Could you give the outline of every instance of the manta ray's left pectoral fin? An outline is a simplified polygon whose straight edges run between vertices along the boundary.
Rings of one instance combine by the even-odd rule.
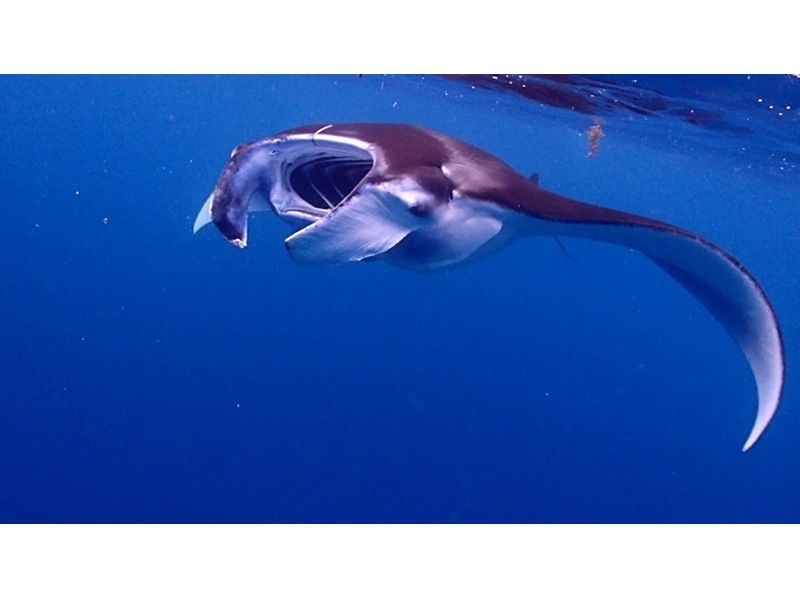
[[[326,265],[361,261],[378,255],[390,250],[414,230],[417,224],[417,218],[409,212],[408,205],[393,195],[379,192],[373,188],[367,188],[348,198],[323,218],[289,236],[284,242],[292,258],[303,263]]]
[[[777,409],[782,391],[785,370],[782,337],[776,314],[762,287],[744,266],[719,246],[693,233],[665,224],[633,217],[630,222],[624,222],[617,214],[615,223],[592,222],[589,217],[582,223],[564,223],[553,227],[559,234],[594,239],[636,249],[652,260],[703,304],[735,340],[747,359],[757,386],[758,406],[755,422],[742,450],[748,450],[761,436]]]

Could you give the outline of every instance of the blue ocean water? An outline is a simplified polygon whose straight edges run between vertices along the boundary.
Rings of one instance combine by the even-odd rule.
[[[0,298],[0,522],[800,522],[800,471],[797,349],[800,332],[795,258],[800,252],[800,79],[793,77],[714,77],[456,78],[355,75],[255,77],[0,77],[1,176],[5,212],[0,224],[0,263],[6,279]],[[782,405],[762,440],[748,453],[740,452],[756,411],[755,387],[743,356],[716,321],[686,292],[640,255],[622,248],[563,238],[568,255],[550,238],[524,240],[484,260],[446,271],[421,275],[378,262],[326,269],[294,264],[284,250],[285,225],[268,213],[251,217],[249,248],[240,252],[209,227],[193,236],[192,223],[234,146],[296,125],[341,121],[386,121],[426,125],[484,148],[557,193],[671,222],[716,241],[744,262],[766,288],[782,324],[788,367]],[[601,121],[604,134],[594,157],[588,157],[588,128]]]

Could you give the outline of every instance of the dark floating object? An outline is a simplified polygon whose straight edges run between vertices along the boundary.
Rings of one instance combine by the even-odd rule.
[[[619,111],[642,116],[671,116],[700,127],[729,127],[721,113],[704,108],[697,103],[668,97],[636,86],[623,85],[609,77],[576,75],[448,75],[443,77],[484,89],[509,93],[550,106],[589,115],[601,115]]]
[[[194,232],[212,221],[228,240],[239,247],[246,247],[248,212],[271,210],[298,229],[284,241],[291,256],[300,263],[335,264],[379,258],[401,266],[423,269],[443,268],[492,252],[523,236],[580,237],[629,247],[641,251],[700,301],[737,342],[749,362],[758,390],[758,415],[742,450],[748,450],[761,436],[778,407],[784,379],[784,353],[778,319],[763,289],[743,265],[723,249],[691,232],[657,220],[576,201],[545,190],[534,181],[524,178],[495,156],[449,136],[415,126],[388,124],[340,124],[304,126],[235,148],[215,188],[195,220]]]

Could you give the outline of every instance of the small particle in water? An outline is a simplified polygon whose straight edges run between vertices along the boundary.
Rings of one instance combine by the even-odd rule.
[[[237,408],[240,408],[240,404],[238,402],[236,405]]]
[[[791,105],[786,105],[785,108],[787,110],[791,110],[792,106],[791,108]]]
[[[74,194],[76,197],[80,195],[80,191],[75,189]]]
[[[102,221],[104,225],[110,224],[109,223],[109,217],[105,216],[107,217],[103,217]]]
[[[39,228],[40,226],[40,224],[36,223],[34,225],[35,228]]]
[[[85,342],[86,338],[85,340],[85,337],[81,337],[81,342]]]
[[[768,107],[771,111],[774,107],[774,105],[769,105]]]
[[[763,103],[763,98],[758,98],[757,101],[759,103]]]
[[[398,106],[398,102],[396,101],[394,101],[392,105],[392,108],[396,108]]]

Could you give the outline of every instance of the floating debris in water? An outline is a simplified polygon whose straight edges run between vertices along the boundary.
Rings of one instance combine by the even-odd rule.
[[[600,139],[605,136],[602,127],[602,119],[598,116],[590,127],[587,133],[589,146],[587,155],[590,159],[595,157],[599,150]]]
[[[103,217],[102,221],[104,225],[110,224],[109,223],[109,217],[105,216],[107,217]]]

